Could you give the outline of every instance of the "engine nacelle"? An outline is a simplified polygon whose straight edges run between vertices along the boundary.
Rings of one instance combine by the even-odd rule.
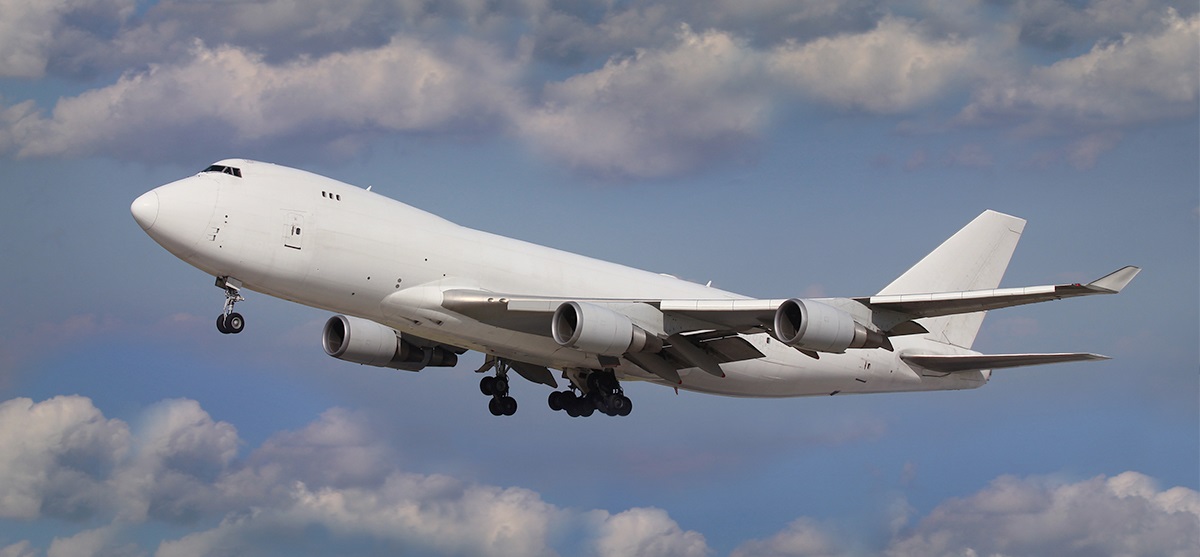
[[[632,320],[627,316],[598,305],[572,301],[561,304],[554,313],[552,321],[552,335],[556,342],[562,346],[577,349],[587,353],[610,356],[618,356],[632,352],[656,352],[662,349],[662,342],[658,337],[633,324]]]
[[[868,329],[857,321],[848,313],[828,305],[809,300],[789,299],[780,305],[774,316],[774,331],[777,338],[792,347],[822,352],[839,353],[843,352],[848,348],[876,348],[888,345],[886,337],[881,333]]]
[[[369,320],[343,315],[337,315],[330,318],[325,325],[322,336],[322,345],[327,354],[339,359],[366,365],[411,371],[418,371],[427,366],[443,367],[454,366],[457,362],[457,354],[442,347],[423,347],[404,340],[402,334],[391,328]]]

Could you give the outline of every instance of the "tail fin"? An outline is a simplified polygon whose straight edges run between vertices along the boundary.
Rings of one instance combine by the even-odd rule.
[[[899,277],[880,291],[879,295],[911,294],[993,289],[998,287],[1021,235],[1026,220],[989,210],[982,213]],[[921,323],[929,332],[929,337],[939,341],[967,348],[972,345],[985,316],[984,312],[973,313],[923,319]]]

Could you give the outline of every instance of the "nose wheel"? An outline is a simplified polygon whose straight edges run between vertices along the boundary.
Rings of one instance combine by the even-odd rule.
[[[245,321],[241,314],[234,311],[235,303],[246,300],[240,294],[240,282],[229,277],[217,277],[216,285],[224,290],[226,299],[224,305],[223,311],[216,320],[217,329],[224,334],[238,334],[244,329]]]

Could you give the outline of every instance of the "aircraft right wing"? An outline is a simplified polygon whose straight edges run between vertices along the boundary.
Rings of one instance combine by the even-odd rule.
[[[887,295],[854,299],[873,308],[889,310],[914,318],[932,317],[981,311],[1080,296],[1119,293],[1142,270],[1135,266],[1126,266],[1088,284],[1069,284],[957,292]]]

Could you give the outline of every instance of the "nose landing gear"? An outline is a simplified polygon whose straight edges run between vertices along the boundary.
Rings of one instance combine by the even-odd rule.
[[[224,334],[236,334],[241,332],[244,328],[245,323],[244,318],[241,314],[234,311],[235,303],[246,300],[240,294],[241,282],[229,277],[217,277],[216,286],[224,290],[226,298],[223,311],[216,320],[217,329]]]

